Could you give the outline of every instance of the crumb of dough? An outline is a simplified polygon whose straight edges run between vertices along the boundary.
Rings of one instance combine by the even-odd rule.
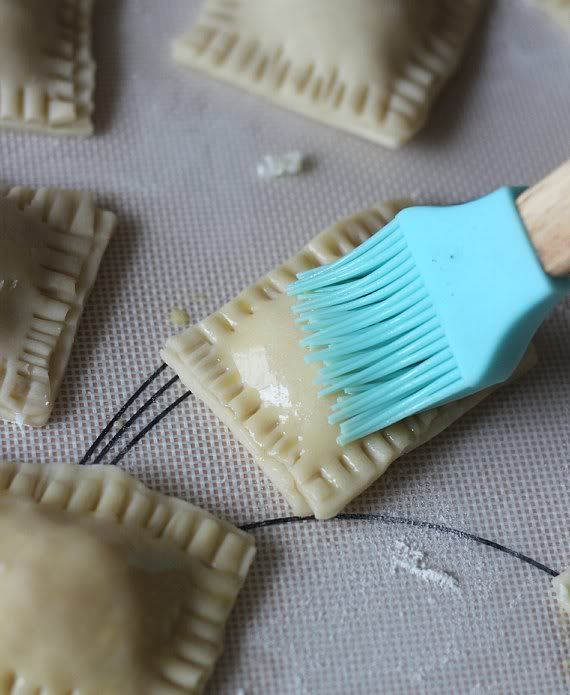
[[[257,174],[259,178],[265,179],[286,176],[296,175],[302,172],[304,164],[304,157],[300,151],[293,151],[282,155],[265,155],[261,161],[257,165]]]
[[[170,311],[169,319],[171,323],[175,326],[180,327],[187,327],[190,323],[190,316],[188,312],[184,309],[180,307],[173,307]]]
[[[557,599],[561,609],[570,614],[570,567],[553,579],[553,585]]]

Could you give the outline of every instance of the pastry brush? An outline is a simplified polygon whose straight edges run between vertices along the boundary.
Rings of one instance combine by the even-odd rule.
[[[306,360],[322,363],[318,376],[320,395],[336,395],[329,421],[340,425],[339,444],[348,443],[413,414],[503,382],[510,377],[541,322],[570,289],[570,160],[530,189],[502,188],[478,200],[447,207],[413,207],[400,211],[392,221],[351,253],[332,264],[301,273],[287,291],[298,298],[292,308],[298,323],[310,334],[302,340]]]

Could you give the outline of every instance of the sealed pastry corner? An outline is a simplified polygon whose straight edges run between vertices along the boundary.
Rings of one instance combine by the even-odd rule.
[[[92,116],[95,67],[91,54],[91,19],[93,0],[0,0],[0,127],[65,135],[87,135],[93,132]]]

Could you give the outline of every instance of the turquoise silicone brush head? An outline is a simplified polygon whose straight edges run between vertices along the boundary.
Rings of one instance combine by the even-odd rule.
[[[322,394],[336,394],[329,421],[340,425],[339,444],[346,444],[415,413],[467,395],[509,379],[537,329],[552,307],[570,290],[570,167],[566,165],[519,198],[522,189],[503,188],[477,201],[450,207],[421,207],[402,210],[394,220],[350,254],[333,264],[301,274],[288,290],[300,300],[293,305],[294,317],[309,334],[302,341],[307,360],[322,363],[318,379]],[[560,277],[552,277],[544,263],[545,256]]]

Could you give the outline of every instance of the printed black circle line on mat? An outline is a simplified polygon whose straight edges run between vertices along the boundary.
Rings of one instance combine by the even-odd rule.
[[[300,523],[330,523],[336,521],[374,521],[389,525],[400,525],[431,530],[452,535],[458,538],[476,542],[512,556],[540,570],[553,577],[557,577],[560,573],[520,552],[496,542],[474,534],[440,524],[411,518],[371,513],[344,513],[325,521],[316,519],[312,517],[283,517],[245,524],[239,528],[245,531],[249,531],[282,525]]]
[[[374,521],[386,524],[402,525],[445,533],[464,539],[473,541],[512,556],[540,570],[553,577],[558,576],[558,572],[520,552],[496,542],[467,532],[440,524],[406,517],[399,517],[382,514],[368,513],[364,514],[347,513],[338,515],[332,519],[320,523],[329,523],[336,520],[345,521]],[[156,379],[167,368],[164,363],[146,380],[117,412],[85,454],[80,463],[85,464],[114,425],[130,406]],[[165,417],[193,393],[186,391],[151,421],[115,456],[110,465],[117,465],[124,456]],[[320,521],[312,517],[283,517],[245,524],[241,529],[246,531],[252,531],[257,529],[289,524]],[[123,435],[129,428],[150,406],[159,396],[177,381],[176,376],[157,391],[129,420],[117,434]],[[105,448],[105,454],[110,449],[119,437],[116,435]],[[96,462],[102,460],[104,453],[97,457]]]
[[[117,465],[124,456],[149,432],[164,418],[175,408],[193,394],[189,390],[179,397],[152,420],[128,443],[110,463],[109,465]]]
[[[134,423],[168,390],[179,381],[179,377],[176,375],[163,385],[149,398],[143,404],[117,431],[94,459],[90,460],[104,440],[128,409],[154,382],[166,368],[167,364],[162,364],[135,392],[113,416],[92,444],[77,465],[93,465],[103,463],[106,455],[113,447],[129,430]],[[178,398],[156,417],[125,447],[121,450],[120,454],[111,461],[110,465],[116,464],[134,445],[172,410],[192,394],[188,391]]]
[[[111,430],[115,424],[127,410],[138,398],[156,379],[168,366],[164,363],[148,378],[141,385],[115,414],[109,422],[104,428],[92,444],[79,462],[79,465],[86,465],[91,457],[94,453],[105,437]],[[123,429],[127,430],[125,425]]]
[[[93,462],[93,465],[101,463],[106,454],[121,437],[127,432],[131,425],[139,419],[144,412],[165,392],[179,380],[178,376],[173,377],[161,387],[135,412],[133,416],[126,421],[102,449]]]

